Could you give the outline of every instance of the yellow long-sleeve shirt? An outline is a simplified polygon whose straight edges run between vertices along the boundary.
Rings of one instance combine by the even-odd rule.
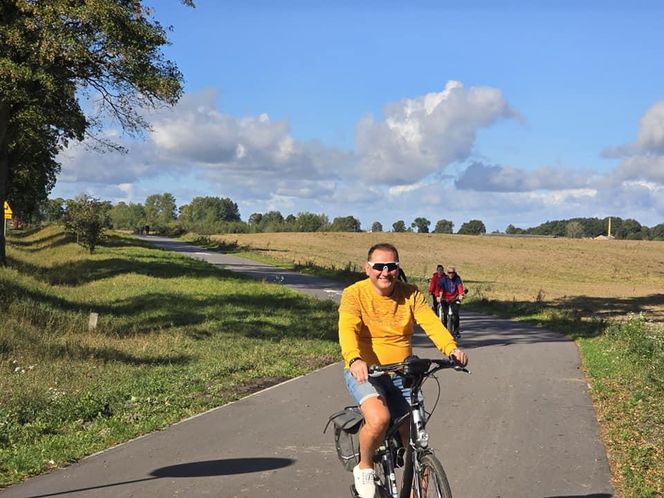
[[[339,308],[339,339],[346,368],[351,358],[360,357],[369,364],[385,364],[403,361],[408,356],[412,354],[412,339],[414,323],[420,325],[438,349],[446,355],[457,347],[453,338],[430,307],[425,298],[415,286],[397,280],[392,294],[387,297],[379,295],[373,288],[371,280],[367,278],[348,287],[343,292]]]

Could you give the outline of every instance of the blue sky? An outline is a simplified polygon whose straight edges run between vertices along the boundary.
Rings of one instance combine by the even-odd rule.
[[[82,192],[113,201],[143,202],[152,193],[172,192],[181,206],[197,196],[209,195],[233,198],[245,220],[253,213],[276,209],[285,214],[306,211],[359,218],[365,230],[376,220],[389,230],[393,222],[423,216],[435,224],[438,219],[451,219],[457,230],[465,220],[482,219],[489,230],[504,230],[508,224],[525,227],[556,219],[584,216],[635,218],[649,226],[664,222],[664,32],[661,28],[664,6],[661,2],[389,1],[197,1],[195,10],[183,6],[176,0],[152,0],[155,18],[173,28],[165,55],[176,62],[185,76],[185,96],[174,109],[148,113],[153,129],[142,142],[131,141],[110,127],[106,133],[127,144],[129,154],[97,154],[78,146],[62,153],[63,170],[52,196],[71,197]]]

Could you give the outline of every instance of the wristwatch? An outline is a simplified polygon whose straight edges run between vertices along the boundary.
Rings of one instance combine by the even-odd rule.
[[[361,357],[353,357],[349,362],[349,368],[351,367],[353,363],[359,360],[363,360],[362,359]]]

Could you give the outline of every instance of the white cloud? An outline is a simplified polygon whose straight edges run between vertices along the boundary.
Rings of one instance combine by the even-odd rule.
[[[91,183],[110,184],[133,183],[144,177],[148,177],[160,173],[161,168],[150,145],[145,143],[133,143],[129,145],[131,153],[127,154],[113,150],[102,151],[94,147],[95,143],[88,141],[83,143],[73,143],[59,154],[58,159],[62,166],[62,171],[57,181],[68,183]],[[117,142],[117,138],[112,138]]]
[[[640,122],[640,129],[636,145],[640,151],[664,154],[664,102],[656,102],[646,113],[642,118]]]
[[[641,155],[660,155],[664,154],[664,101],[660,101],[652,105],[640,119],[638,136],[636,142],[606,149],[603,153],[606,157],[625,157]]]
[[[616,168],[607,175],[604,187],[600,192],[599,197],[602,201],[623,211],[650,211],[645,216],[652,220],[659,219],[658,224],[664,217],[664,100],[652,105],[640,120],[637,142],[619,147],[609,152],[618,153],[624,157]]]
[[[544,167],[534,170],[525,170],[508,166],[490,165],[474,162],[465,169],[455,183],[460,190],[473,190],[487,192],[524,192],[542,190],[563,190],[588,187],[592,182],[593,176],[591,172],[574,171],[559,167]]]
[[[376,122],[370,115],[361,120],[357,128],[357,150],[360,160],[360,174],[390,185],[410,185],[456,161],[463,161],[469,156],[475,143],[477,131],[499,120],[517,116],[498,89],[487,87],[472,87],[466,91],[459,82],[449,81],[443,91],[387,105],[384,110],[385,118],[384,122]]]
[[[76,144],[60,154],[63,167],[56,193],[69,198],[83,191],[112,201],[142,202],[150,193],[173,192],[180,205],[199,195],[228,196],[239,204],[244,219],[252,212],[276,209],[286,214],[307,211],[324,213],[331,217],[353,215],[361,219],[364,229],[377,219],[388,229],[397,218],[409,222],[421,215],[435,223],[440,218],[452,219],[457,226],[473,218],[482,219],[490,230],[513,224],[521,227],[534,226],[546,220],[583,216],[630,216],[648,225],[662,222],[664,210],[664,103],[654,105],[642,118],[637,141],[619,148],[623,159],[612,171],[602,174],[589,170],[547,166],[531,169],[478,162],[464,163],[471,155],[476,156],[477,131],[502,119],[518,118],[498,89],[483,87],[465,89],[459,82],[449,82],[442,91],[387,104],[382,122],[366,116],[357,126],[357,150],[347,151],[314,141],[301,141],[292,136],[287,121],[274,121],[266,114],[238,118],[224,113],[218,108],[216,91],[208,91],[186,95],[175,108],[153,113],[146,118],[154,124],[146,142],[126,144],[130,154],[100,153]],[[109,135],[119,142],[117,132]]]
[[[616,181],[642,180],[650,181],[664,186],[664,155],[640,155],[628,158],[621,162],[616,169],[614,175]]]
[[[162,113],[153,120],[152,142],[160,153],[180,162],[225,174],[237,173],[236,181],[242,181],[242,177],[259,174],[297,181],[301,179],[307,180],[330,179],[336,176],[333,166],[341,159],[347,165],[350,157],[341,151],[323,146],[319,143],[296,141],[290,134],[288,122],[273,122],[266,113],[255,117],[236,117],[219,112],[216,105],[216,91],[206,91],[184,97],[171,113]]]

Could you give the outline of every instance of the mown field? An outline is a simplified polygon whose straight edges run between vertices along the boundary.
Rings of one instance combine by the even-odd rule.
[[[210,238],[236,250],[245,249],[278,260],[303,266],[318,266],[329,269],[348,269],[361,271],[367,250],[375,242],[386,241],[394,243],[399,249],[403,267],[410,278],[420,283],[426,282],[438,263],[455,265],[471,291],[471,296],[499,302],[528,302],[543,301],[552,305],[576,309],[587,314],[608,313],[614,316],[630,312],[646,312],[653,318],[664,319],[664,243],[652,241],[609,241],[555,238],[539,238],[400,233],[275,233],[271,234],[239,234],[214,236]]]
[[[257,282],[192,259],[155,249],[137,241],[114,233],[91,255],[67,239],[59,227],[48,227],[40,231],[10,234],[8,249],[9,267],[0,269],[0,487],[66,463],[236,399],[261,388],[310,371],[338,359],[335,306],[330,302],[319,302],[278,285]],[[98,313],[98,327],[93,332],[88,329],[90,312]]]
[[[522,320],[567,334],[577,341],[612,469],[616,495],[632,498],[651,498],[664,496],[664,243],[644,241],[608,241],[487,236],[431,235],[407,233],[277,233],[213,236],[206,242],[211,246],[218,245],[224,250],[302,270],[350,281],[358,278],[369,247],[376,242],[389,241],[399,248],[402,265],[411,280],[424,288],[437,263],[455,265],[470,291],[465,307]]]

